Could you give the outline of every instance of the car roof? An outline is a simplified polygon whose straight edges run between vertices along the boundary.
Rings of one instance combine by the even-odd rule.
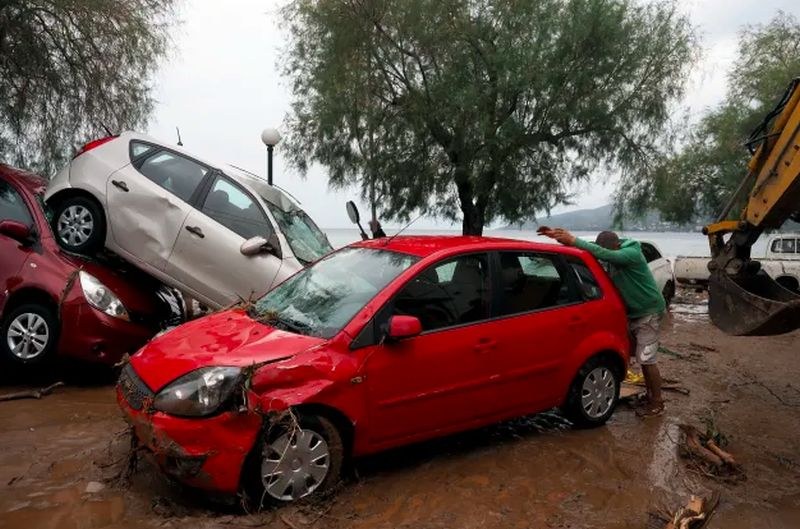
[[[36,174],[4,164],[0,164],[0,176],[12,182],[30,192],[34,194],[43,194],[48,182],[46,179]]]
[[[276,186],[268,184],[266,180],[251,172],[227,163],[220,163],[200,156],[183,148],[135,131],[125,131],[118,137],[126,141],[138,140],[157,145],[182,154],[204,164],[221,171],[238,183],[247,187],[253,192],[269,202],[285,211],[292,211],[300,208],[299,204],[292,200],[288,194]]]
[[[393,251],[413,255],[423,258],[444,251],[485,251],[509,249],[521,249],[533,251],[557,251],[565,253],[579,253],[577,249],[569,248],[559,244],[555,244],[505,238],[477,236],[443,235],[410,235],[408,236],[397,236],[361,241],[352,244],[350,246]]]

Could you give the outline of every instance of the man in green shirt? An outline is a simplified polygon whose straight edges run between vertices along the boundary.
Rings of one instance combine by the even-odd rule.
[[[625,304],[637,362],[641,365],[647,389],[647,397],[644,406],[637,408],[637,414],[643,417],[657,416],[663,413],[664,407],[661,391],[662,379],[657,365],[658,337],[660,322],[666,307],[665,302],[645,259],[639,242],[632,239],[620,239],[616,233],[609,231],[600,232],[594,244],[578,238],[565,229],[541,227],[538,232],[566,245],[573,246],[588,251],[598,259],[608,264],[609,275],[620,293]]]

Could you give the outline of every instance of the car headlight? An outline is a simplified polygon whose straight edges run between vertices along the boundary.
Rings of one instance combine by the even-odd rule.
[[[84,296],[90,305],[107,314],[128,321],[130,320],[129,314],[119,298],[107,287],[95,277],[83,271],[79,271],[79,277]]]
[[[210,415],[217,411],[219,407],[225,403],[233,392],[240,377],[241,369],[234,367],[209,367],[195,370],[179,378],[162,389],[156,396],[152,404],[155,409],[172,415],[193,417]]]

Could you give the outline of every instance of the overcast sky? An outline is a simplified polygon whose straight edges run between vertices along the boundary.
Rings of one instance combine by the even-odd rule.
[[[234,164],[260,174],[266,174],[266,150],[260,139],[260,132],[266,127],[280,128],[290,104],[288,83],[280,74],[277,66],[287,36],[278,13],[281,2],[272,0],[186,0],[179,11],[180,24],[173,32],[174,48],[170,58],[162,64],[154,80],[157,105],[147,133],[163,140],[175,141],[175,126],[179,127],[186,148],[210,159]],[[726,91],[726,73],[736,54],[737,34],[745,24],[766,23],[780,9],[800,17],[799,0],[681,0],[680,4],[698,28],[702,40],[703,56],[692,77],[685,103],[693,116],[718,103]],[[344,209],[345,200],[357,198],[357,191],[334,191],[328,188],[324,167],[314,167],[304,180],[285,163],[278,146],[274,161],[275,183],[291,192],[322,228],[350,227]],[[609,202],[614,181],[596,181],[574,189],[576,206],[560,208],[556,211],[599,206]],[[451,227],[441,221],[422,219],[414,228]],[[362,204],[363,215],[369,209]]]

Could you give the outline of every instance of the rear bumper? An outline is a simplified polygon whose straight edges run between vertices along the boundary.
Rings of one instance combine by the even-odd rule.
[[[135,435],[139,442],[153,457],[163,472],[189,486],[212,492],[227,494],[235,494],[239,491],[243,466],[258,437],[262,424],[262,416],[249,412],[241,413],[232,411],[205,418],[181,418],[150,410],[150,402],[144,401],[140,411],[134,408],[128,403],[119,385],[116,390],[117,400],[127,422],[132,425]]]
[[[125,354],[132,354],[144,345],[159,330],[147,326],[127,321],[107,315],[93,308],[80,295],[64,302],[61,307],[61,317],[62,327],[59,340],[59,354],[88,361],[110,364],[118,363]]]

